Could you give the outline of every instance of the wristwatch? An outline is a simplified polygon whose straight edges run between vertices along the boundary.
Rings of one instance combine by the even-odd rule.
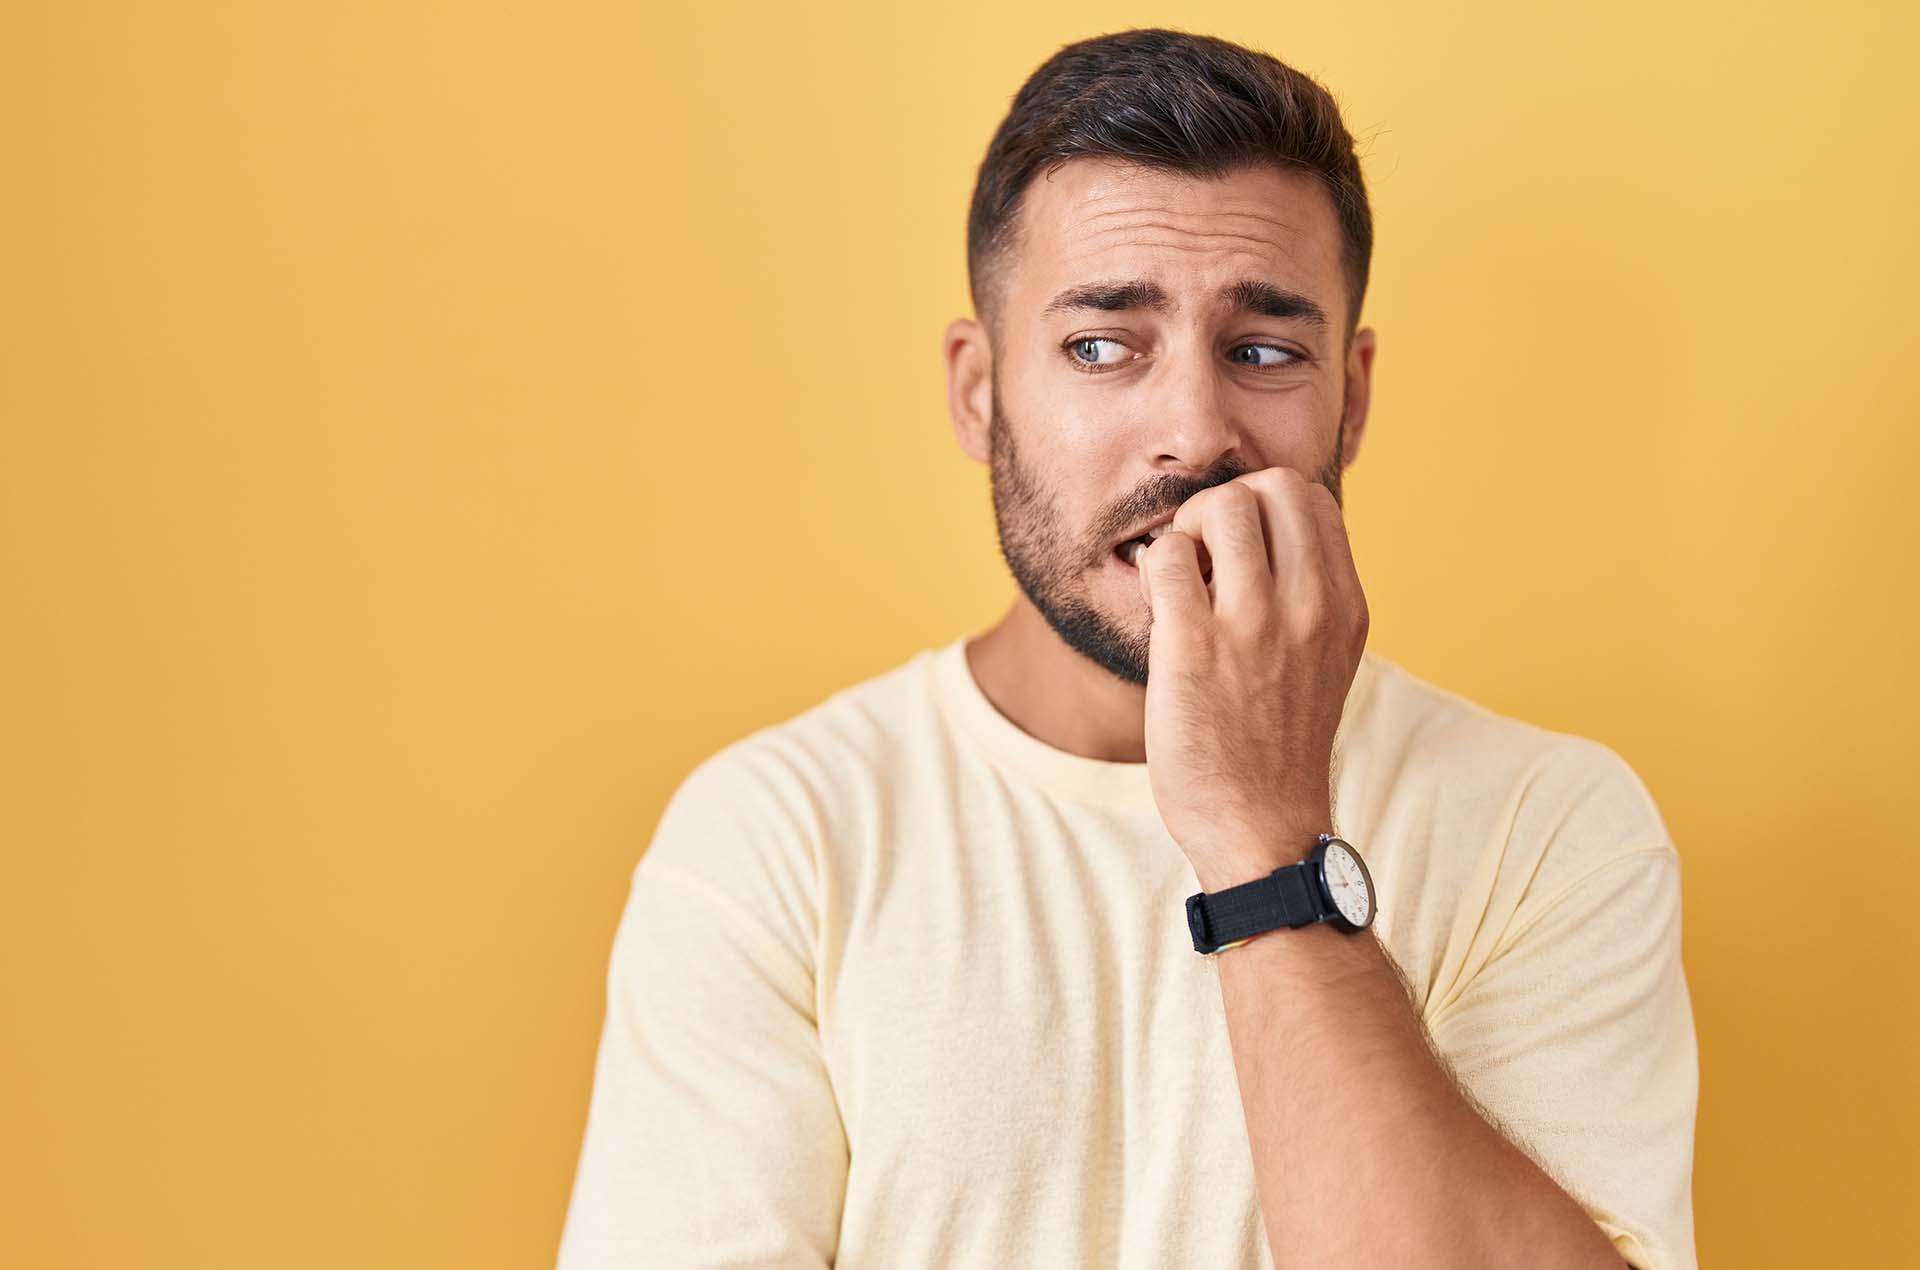
[[[1371,925],[1376,911],[1376,895],[1368,868],[1353,845],[1329,833],[1322,833],[1306,860],[1280,868],[1268,875],[1212,893],[1196,893],[1186,900],[1188,922],[1196,952],[1209,955],[1273,929],[1302,927],[1323,921],[1346,933],[1355,933]]]

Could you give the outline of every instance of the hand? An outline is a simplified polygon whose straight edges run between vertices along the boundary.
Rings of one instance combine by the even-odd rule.
[[[1256,878],[1307,856],[1319,832],[1333,832],[1331,774],[1333,740],[1365,646],[1369,619],[1339,505],[1328,488],[1287,467],[1269,467],[1201,491],[1179,507],[1168,530],[1138,557],[1139,575],[1152,618],[1145,714],[1145,741],[1151,786],[1163,821],[1208,893]],[[1211,581],[1201,571],[1202,550],[1211,560]]]

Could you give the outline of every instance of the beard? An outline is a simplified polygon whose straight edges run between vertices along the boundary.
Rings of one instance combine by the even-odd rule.
[[[1132,624],[1097,605],[1090,597],[1089,580],[1107,567],[1114,548],[1110,538],[1082,536],[1072,532],[1057,513],[1057,502],[1015,445],[1013,425],[1002,408],[996,374],[992,387],[990,431],[990,467],[992,498],[1001,553],[1023,593],[1068,646],[1127,683],[1144,687],[1148,681],[1149,620]],[[1226,483],[1251,470],[1231,457],[1201,477],[1168,475],[1125,505],[1128,526],[1173,510],[1203,489]],[[1338,429],[1333,458],[1316,478],[1343,505],[1340,479],[1344,429]],[[1343,390],[1340,417],[1344,418],[1345,395]]]

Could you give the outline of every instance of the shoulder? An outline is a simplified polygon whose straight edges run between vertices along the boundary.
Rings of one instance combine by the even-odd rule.
[[[884,797],[889,755],[899,753],[921,710],[920,655],[894,668],[833,693],[792,716],[757,728],[702,757],[673,789],[632,875],[636,893],[697,895],[716,912],[725,913],[793,965],[810,965],[822,920],[829,851],[874,797]]]
[[[1453,834],[1452,849],[1483,864],[1491,854],[1504,873],[1523,875],[1531,892],[1573,879],[1586,870],[1629,853],[1672,847],[1671,836],[1654,797],[1641,775],[1619,751],[1595,737],[1546,727],[1494,709],[1419,676],[1378,653],[1368,651],[1372,684],[1364,707],[1362,756],[1367,784],[1384,792],[1385,808],[1418,816],[1443,834]]]
[[[697,763],[682,782],[674,796],[725,801],[751,799],[785,805],[795,816],[817,813],[841,791],[870,784],[932,717],[925,663],[931,654],[924,650],[872,676],[836,690],[794,714],[762,726],[727,743]]]
[[[925,649],[876,674],[834,691],[791,716],[763,725],[728,742],[698,761],[675,787],[662,814],[662,830],[692,829],[707,834],[722,827],[762,839],[783,840],[816,853],[833,828],[883,790],[891,770],[913,753],[932,723],[925,665],[930,654]],[[672,845],[656,841],[674,855],[699,850],[698,844]]]

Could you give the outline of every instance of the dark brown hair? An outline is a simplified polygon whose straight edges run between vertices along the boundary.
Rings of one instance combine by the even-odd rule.
[[[1218,38],[1150,27],[1094,37],[1064,46],[1026,79],[990,143],[977,176],[968,221],[968,283],[977,314],[991,327],[998,323],[1003,295],[999,276],[1014,248],[1019,199],[1032,180],[1077,157],[1107,157],[1159,170],[1207,178],[1222,177],[1243,164],[1265,162],[1316,174],[1331,197],[1342,235],[1341,261],[1349,304],[1349,338],[1357,322],[1368,279],[1373,234],[1370,207],[1354,144],[1334,99],[1318,82],[1271,56]]]

